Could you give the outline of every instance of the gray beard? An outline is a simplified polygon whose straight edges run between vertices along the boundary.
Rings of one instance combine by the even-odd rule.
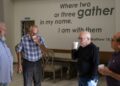
[[[6,40],[5,36],[2,36],[0,37],[2,41],[5,41]]]

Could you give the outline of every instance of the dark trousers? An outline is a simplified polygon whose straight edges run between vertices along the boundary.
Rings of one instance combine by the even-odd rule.
[[[35,62],[31,62],[24,59],[23,60],[23,74],[24,82],[24,86],[32,86],[32,81],[34,84],[34,86],[41,86],[41,79],[42,73],[41,60]]]
[[[92,78],[93,79],[85,77],[80,77],[78,82],[78,86],[97,86],[98,81],[98,77]]]
[[[8,83],[0,83],[0,86],[9,86]]]

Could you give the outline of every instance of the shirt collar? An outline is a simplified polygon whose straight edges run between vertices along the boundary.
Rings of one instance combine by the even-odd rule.
[[[114,52],[114,56],[120,55],[120,51],[118,52]]]
[[[27,37],[30,41],[31,39],[31,38],[30,34],[27,34]]]
[[[0,37],[0,41],[3,43],[6,41],[3,41]]]

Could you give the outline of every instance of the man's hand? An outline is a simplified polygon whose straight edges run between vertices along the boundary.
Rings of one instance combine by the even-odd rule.
[[[33,35],[35,36],[32,36],[33,41],[38,45],[40,45],[40,41],[38,36],[37,35]]]
[[[23,65],[19,64],[17,66],[17,73],[22,73],[23,71],[22,66]]]
[[[33,41],[39,46],[43,55],[46,55],[48,51],[47,50],[47,49],[44,44],[41,44],[38,36],[37,35],[33,35],[35,36],[32,36]]]
[[[98,69],[99,73],[101,73],[103,75],[107,76],[108,74],[108,77],[111,73],[111,72],[108,67],[103,67],[105,68],[100,68]]]

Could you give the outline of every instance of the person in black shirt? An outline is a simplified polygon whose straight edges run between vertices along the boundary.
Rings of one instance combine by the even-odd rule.
[[[120,32],[117,32],[117,33],[113,35],[111,42],[111,47],[112,47],[114,51],[112,55],[112,58],[109,60],[108,65],[103,67],[104,68],[98,68],[99,73],[100,73],[105,76],[106,76],[107,86],[120,86]]]
[[[80,47],[79,45],[78,49],[73,49],[72,52],[72,58],[77,60],[77,68],[79,75],[79,83],[78,81],[79,86],[97,86],[98,80],[98,74],[97,70],[99,62],[99,49],[96,45],[91,42],[91,34],[89,32],[85,31],[84,32],[80,32],[79,39]]]

